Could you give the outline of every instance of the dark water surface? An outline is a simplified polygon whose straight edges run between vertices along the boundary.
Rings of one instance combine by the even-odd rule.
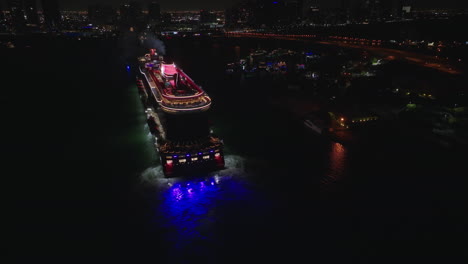
[[[444,260],[461,258],[466,245],[466,157],[464,151],[451,152],[389,135],[377,135],[372,143],[360,146],[346,147],[311,134],[289,116],[269,105],[262,95],[269,92],[263,83],[225,80],[224,64],[246,54],[250,48],[303,48],[310,44],[304,43],[212,39],[208,40],[174,40],[166,41],[168,55],[211,95],[214,101],[211,114],[215,131],[226,143],[226,170],[187,178],[164,179],[147,126],[134,81],[133,68],[126,72],[118,42],[110,40],[58,40],[38,41],[29,48],[2,50],[2,145],[6,158],[4,176],[8,208],[7,220],[13,220],[8,237],[10,255],[22,263],[36,260],[66,263],[96,260],[112,263],[207,263],[328,262],[341,260],[356,263],[368,261],[388,262],[405,256],[417,260],[439,257]]]

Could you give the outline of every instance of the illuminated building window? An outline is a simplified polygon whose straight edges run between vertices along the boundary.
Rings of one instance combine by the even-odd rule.
[[[215,153],[215,155],[213,156],[218,157],[222,155],[219,153]]]
[[[205,159],[209,159],[209,155],[205,155],[204,154],[203,159],[207,160]]]
[[[193,161],[197,161],[199,159],[197,157],[193,157],[192,160]]]
[[[168,165],[172,165],[173,163],[173,161],[171,160],[167,160],[166,163]]]
[[[185,163],[186,161],[186,159],[180,159],[179,162],[181,163]]]
[[[171,159],[173,157],[169,156],[166,156],[166,159]]]

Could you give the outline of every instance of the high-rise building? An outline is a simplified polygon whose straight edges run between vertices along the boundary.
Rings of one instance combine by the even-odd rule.
[[[214,12],[206,10],[201,10],[200,13],[200,24],[206,24],[215,23],[216,21],[216,14]]]
[[[292,23],[297,22],[301,20],[303,16],[303,1],[301,0],[290,0],[284,2],[284,7],[283,11],[279,13],[280,20],[284,23]]]
[[[26,21],[23,6],[23,1],[21,0],[7,0],[7,6],[10,13],[11,21],[11,26],[13,30],[17,31],[21,31],[25,30],[26,26]]]
[[[352,23],[356,22],[360,22],[363,18],[365,16],[363,10],[363,4],[362,0],[342,0],[341,5],[341,9],[343,10],[345,18],[348,22]]]
[[[284,18],[288,16],[288,14],[285,1],[281,0],[273,0],[275,1],[267,0],[257,0],[256,7],[254,15],[256,25],[264,26],[273,26],[285,23]]]
[[[171,13],[167,12],[162,12],[161,16],[162,24],[168,25],[172,23],[172,17]]]
[[[7,4],[11,15],[13,24],[17,26],[24,24],[33,24],[37,25],[39,22],[37,9],[36,0],[7,0]]]
[[[252,1],[245,1],[241,2],[226,10],[225,15],[226,27],[240,27],[251,26],[254,22],[254,16],[256,8],[256,4]]]
[[[393,0],[392,2],[391,0],[390,15],[393,18],[400,18],[402,17],[403,5],[403,0]]]
[[[375,21],[380,20],[385,16],[384,13],[384,8],[383,1],[381,0],[364,0],[363,5],[365,17],[366,20]]]
[[[0,20],[3,20],[4,19],[4,15],[3,4],[0,0]]]
[[[7,27],[5,19],[4,9],[3,9],[4,7],[2,2],[0,0],[0,32],[2,32],[7,31]]]
[[[414,7],[414,1],[412,0],[403,0],[402,7],[402,17],[405,18],[409,18],[411,17],[411,13]]]
[[[302,0],[291,0],[287,2],[286,3],[289,15],[289,18],[290,22],[298,21],[302,19],[304,14],[303,7],[304,9],[304,1]]]
[[[217,15],[215,12],[206,10],[201,10],[200,13],[199,24],[199,28],[201,29],[205,29],[216,28],[218,24],[217,21]]]
[[[389,19],[393,19],[401,17],[402,5],[403,0],[341,0],[341,8],[343,11],[348,22],[376,21],[384,21]]]
[[[226,10],[226,24],[228,27],[245,26],[263,26],[268,27],[283,26],[300,21],[308,11],[304,9],[304,0],[247,0],[241,2]]]
[[[109,5],[94,4],[89,6],[88,7],[88,16],[89,20],[92,24],[101,25],[108,25],[113,24],[116,16],[116,11]]]
[[[155,1],[153,1],[149,3],[148,8],[148,16],[150,20],[156,21],[160,21],[161,19],[161,15],[160,4],[157,2]]]
[[[130,1],[130,2],[120,6],[120,18],[121,22],[123,25],[136,26],[142,26],[143,20],[143,15],[141,5],[136,1]]]
[[[58,0],[42,0],[42,5],[44,20],[45,24],[48,29],[58,29],[60,28],[61,20],[61,13],[60,15]]]
[[[39,24],[39,20],[38,16],[36,0],[24,0],[23,5],[25,18],[28,25],[29,24],[37,25]]]

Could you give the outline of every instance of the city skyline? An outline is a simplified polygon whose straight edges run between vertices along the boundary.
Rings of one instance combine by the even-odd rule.
[[[206,9],[217,10],[224,10],[239,2],[243,2],[245,0],[226,0],[222,1],[212,0],[203,0],[194,2],[187,0],[169,1],[171,0],[159,0],[160,5],[162,11],[194,10]],[[115,0],[100,0],[96,1],[90,0],[79,1],[73,0],[58,0],[59,4],[62,10],[87,10],[89,5],[96,4],[110,5],[116,8],[129,1]],[[413,0],[414,7],[419,8],[468,8],[468,2],[461,2],[457,0],[435,1],[437,0]],[[339,7],[342,1],[340,0],[313,0],[309,1],[304,1],[304,5],[316,6],[328,8]],[[6,0],[2,0],[0,3],[0,7],[4,10],[8,10],[8,4]],[[152,0],[145,0],[143,1],[139,1],[145,8]],[[38,9],[42,11],[42,5],[41,1],[37,1]]]

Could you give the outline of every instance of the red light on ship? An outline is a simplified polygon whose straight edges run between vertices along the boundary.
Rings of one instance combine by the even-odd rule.
[[[173,160],[166,160],[166,163],[164,165],[164,173],[168,175],[172,174],[173,170],[173,165],[174,167]]]
[[[218,167],[221,168],[223,168],[225,164],[223,156],[222,157],[221,153],[215,153],[214,158]]]

